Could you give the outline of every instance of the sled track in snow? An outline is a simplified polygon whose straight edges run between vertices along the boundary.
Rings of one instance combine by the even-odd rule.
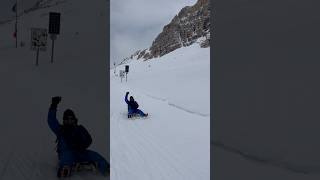
[[[210,144],[225,151],[240,155],[241,156],[245,159],[255,162],[275,167],[281,168],[294,173],[305,174],[317,173],[318,175],[320,172],[320,167],[312,166],[308,166],[298,165],[287,161],[283,161],[271,159],[270,158],[262,157],[243,151],[235,147],[229,146],[223,143],[216,141],[214,141]]]
[[[9,153],[9,157],[8,155],[7,157],[4,163],[3,162],[3,167],[0,173],[0,179],[3,179],[4,176],[7,171],[11,158],[13,154],[13,153],[11,150]]]
[[[124,161],[123,163],[118,160],[117,163],[113,163],[115,169],[125,169],[126,173],[130,173],[134,179],[166,180],[170,179],[183,180],[204,180],[205,178],[199,172],[195,172],[192,168],[188,166],[189,163],[185,162],[180,158],[178,157],[178,153],[170,151],[169,148],[162,144],[159,144],[156,140],[152,135],[152,133],[146,131],[145,129],[141,128],[141,124],[146,121],[128,121],[122,118],[122,114],[120,112],[117,116],[113,116],[113,121],[117,122],[116,123],[118,136],[116,144],[121,146],[121,152],[115,152],[118,154],[120,153],[123,158],[128,160],[132,162],[130,168]],[[122,180],[121,175],[115,172],[114,177]],[[134,171],[143,172],[145,174],[134,174]],[[154,161],[156,158],[156,162]]]
[[[35,179],[39,179],[36,177],[39,177],[41,173],[40,172],[40,168],[39,163],[29,156],[25,154],[17,153],[10,152],[10,153],[7,157],[2,170],[0,174],[1,179],[12,179],[12,171],[13,173],[14,171],[14,175],[13,177],[15,177],[19,179],[27,179],[25,180],[31,179],[29,180]]]
[[[168,102],[168,106],[169,105],[176,108],[192,114],[193,114],[204,117],[207,117],[211,114],[206,114],[202,113],[189,110],[185,108],[172,103]]]
[[[165,98],[161,98],[151,95],[148,94],[143,92],[143,94],[150,98],[160,101],[167,102],[168,105],[175,108],[186,112],[189,113],[204,117],[207,117],[211,115],[209,114],[207,114],[193,111],[186,108],[170,102],[166,99]]]

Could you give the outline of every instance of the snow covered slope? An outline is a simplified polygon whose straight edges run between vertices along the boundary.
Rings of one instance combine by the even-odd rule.
[[[2,83],[1,90],[0,112],[1,116],[0,139],[1,144],[0,157],[0,180],[16,179],[20,180],[31,179],[56,179],[57,156],[55,150],[55,137],[47,125],[47,112],[52,96],[59,95],[63,97],[59,110],[58,117],[61,121],[63,111],[67,108],[71,108],[75,111],[80,123],[84,125],[93,136],[93,143],[90,148],[99,152],[106,158],[109,154],[108,150],[109,140],[108,136],[107,97],[108,90],[106,82],[107,74],[107,46],[106,1],[69,0],[50,8],[40,9],[21,16],[19,20],[19,41],[25,42],[25,47],[13,48],[15,43],[12,34],[14,27],[13,23],[4,24],[0,26],[0,79]],[[48,15],[50,11],[61,12],[61,33],[55,43],[55,64],[50,64],[51,42],[48,38],[48,51],[39,53],[39,67],[34,67],[36,52],[30,50],[30,28],[35,27],[48,28]],[[94,174],[75,174],[72,179],[107,179]]]
[[[110,108],[111,117],[110,121],[111,131],[111,179],[116,180],[210,180],[210,81],[210,57],[209,48],[201,48],[196,44],[188,47],[184,47],[159,58],[143,62],[139,61],[132,61],[128,64],[130,68],[127,82],[123,79],[121,83],[118,73],[114,74],[114,70],[110,71],[111,82],[110,103]],[[125,92],[129,91],[139,104],[141,109],[150,115],[146,118],[137,118],[130,121],[127,117],[127,106],[124,100]],[[116,70],[124,69],[124,65],[119,65]]]

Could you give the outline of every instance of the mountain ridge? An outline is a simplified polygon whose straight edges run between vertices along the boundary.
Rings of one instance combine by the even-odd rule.
[[[209,0],[198,0],[194,5],[190,6],[186,6],[180,10],[180,12],[171,20],[169,24],[165,25],[162,30],[153,41],[151,46],[148,48],[134,52],[131,56],[123,59],[120,64],[126,63],[128,61],[133,59],[145,61],[154,58],[160,57],[169,53],[177,49],[182,47],[189,46],[195,43],[199,43],[201,48],[206,48],[210,46],[210,9]]]

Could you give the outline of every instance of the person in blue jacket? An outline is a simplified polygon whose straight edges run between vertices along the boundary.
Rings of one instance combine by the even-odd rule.
[[[56,117],[57,109],[57,105],[61,102],[61,97],[57,96],[52,98],[52,102],[48,114],[48,124],[50,128],[54,133],[57,137],[57,150],[59,162],[59,166],[57,174],[58,177],[66,177],[71,175],[71,168],[75,166],[77,163],[88,162],[93,163],[96,167],[104,176],[108,176],[110,172],[110,166],[108,162],[98,153],[94,151],[86,149],[91,143],[92,140],[91,137],[87,131],[83,126],[77,124],[77,119],[74,113],[70,108],[66,110],[63,115],[63,124],[59,123]],[[89,143],[84,145],[84,147],[80,146],[82,142],[77,146],[76,146],[75,142],[78,140],[74,138],[77,131],[80,132],[79,129],[81,130],[82,135],[84,134],[87,139],[83,139],[82,141]]]
[[[129,92],[126,92],[125,99],[125,101],[128,105],[128,118],[132,117],[132,115],[137,114],[141,115],[139,116],[147,117],[148,115],[148,113],[145,114],[142,110],[138,109],[139,105],[138,104],[131,95],[130,98],[130,100],[128,100],[128,96]]]

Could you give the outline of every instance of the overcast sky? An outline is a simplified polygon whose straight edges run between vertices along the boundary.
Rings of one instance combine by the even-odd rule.
[[[134,53],[137,50],[148,48],[157,35],[161,32],[164,25],[168,24],[177,13],[184,7],[194,5],[197,0],[110,0],[110,41],[111,39],[110,45],[111,61],[112,67],[114,61],[118,62]]]

